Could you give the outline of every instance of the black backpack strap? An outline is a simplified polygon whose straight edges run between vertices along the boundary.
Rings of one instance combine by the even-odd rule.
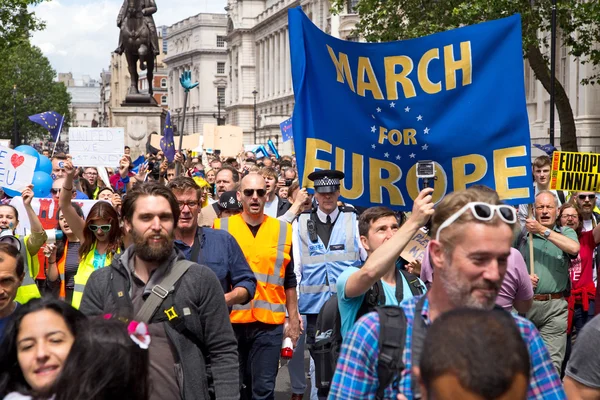
[[[383,400],[385,389],[397,379],[405,367],[402,357],[406,339],[406,328],[407,324],[406,317],[402,308],[395,306],[383,306],[376,309],[379,317],[380,324],[379,341],[378,339],[379,351],[377,371],[379,384],[375,398],[378,400]]]
[[[382,284],[379,279],[365,294],[363,300],[356,315],[355,322],[361,317],[366,314],[374,310],[377,306],[381,305],[385,305],[386,301],[385,293],[383,289]]]
[[[396,269],[395,273],[396,277],[396,283],[395,296],[398,303],[399,305],[403,300],[403,295],[404,297],[403,290],[403,284],[401,270],[397,268]]]
[[[419,279],[417,276],[405,270],[400,270],[401,273],[407,281],[409,285],[411,292],[413,296],[417,296],[423,294],[424,292],[424,288]],[[398,276],[397,279],[397,287],[399,286],[398,283]]]
[[[427,327],[421,315],[427,296],[422,296],[417,302],[416,304],[413,321],[412,334],[411,359],[412,366],[419,365],[423,347],[424,340],[426,335]],[[414,399],[420,399],[421,397],[420,388],[416,378],[412,377],[411,380],[411,387]]]

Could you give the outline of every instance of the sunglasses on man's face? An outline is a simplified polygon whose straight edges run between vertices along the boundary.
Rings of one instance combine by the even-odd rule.
[[[89,228],[92,232],[96,232],[99,229],[103,231],[104,232],[109,232],[111,228],[111,226],[110,224],[106,225],[99,225],[91,224],[90,223]]]
[[[243,192],[244,195],[248,197],[254,196],[253,195],[255,191],[258,197],[262,197],[265,196],[266,192],[266,190],[264,189],[244,189]]]
[[[580,200],[584,200],[588,199],[592,200],[595,199],[596,196],[593,194],[582,194],[578,195],[578,197]]]

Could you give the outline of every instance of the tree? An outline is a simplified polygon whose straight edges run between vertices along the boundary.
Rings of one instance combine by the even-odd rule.
[[[28,116],[47,111],[55,111],[65,116],[64,126],[66,127],[69,121],[69,104],[71,100],[65,86],[61,83],[55,81],[56,73],[51,67],[49,60],[44,56],[39,48],[32,46],[27,41],[18,46],[0,50],[0,68],[3,72],[0,77],[0,137],[11,140],[13,129],[13,108],[16,104],[17,125],[22,142],[30,143],[36,139],[42,139],[49,140],[49,134],[44,128],[29,121]],[[16,100],[13,90],[16,84]]]
[[[355,30],[368,41],[388,41],[419,37],[463,26],[501,18],[517,13],[521,13],[523,40],[523,56],[527,59],[536,77],[547,91],[550,92],[551,80],[549,57],[550,27],[552,0],[360,0],[355,9],[362,17]],[[557,17],[561,39],[571,55],[580,58],[582,63],[591,63],[595,66],[600,65],[600,50],[597,45],[600,37],[600,3],[596,0],[559,0],[557,8]],[[576,130],[573,112],[566,92],[562,84],[555,77],[555,95],[556,107],[560,121],[560,144],[563,151],[577,151]],[[600,72],[581,80],[582,85],[600,83]],[[333,0],[334,11],[340,11],[344,9],[347,0]]]
[[[41,3],[46,0],[2,0],[0,7],[0,51],[10,47],[13,47],[27,40],[31,31],[43,29],[44,26],[43,22],[36,18],[33,12],[28,11],[28,7]]]

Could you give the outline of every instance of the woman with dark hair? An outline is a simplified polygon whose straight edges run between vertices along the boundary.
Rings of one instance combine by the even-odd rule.
[[[97,202],[91,209],[85,222],[79,217],[72,206],[69,194],[73,184],[75,169],[71,161],[65,161],[64,166],[66,174],[63,189],[60,194],[59,203],[65,219],[71,229],[80,241],[79,256],[80,263],[77,273],[74,278],[74,290],[72,304],[75,308],[79,307],[82,297],[84,288],[90,275],[97,269],[110,265],[114,254],[119,253],[122,245],[122,232],[119,221],[119,217],[112,205],[104,201]]]
[[[149,357],[147,347],[149,336],[140,332],[133,332],[132,327],[137,323],[133,322],[128,326],[118,320],[90,319],[82,326],[75,340],[60,376],[54,384],[56,396],[53,400],[71,400],[75,399],[96,400],[116,399],[139,400],[147,400],[149,396],[149,383],[148,379],[149,363]],[[142,324],[141,328],[147,332],[147,328]],[[142,341],[140,345],[140,334]]]
[[[58,297],[71,305],[75,285],[74,278],[77,273],[79,266],[79,258],[80,240],[75,234],[67,222],[60,208],[57,214],[57,224],[56,229],[63,232],[63,237],[54,244],[47,244],[43,252],[48,259],[46,273],[47,281],[52,287],[56,287],[57,282],[59,286]],[[77,203],[72,202],[71,204],[79,218],[84,222],[84,213]]]
[[[50,298],[32,300],[17,309],[4,337],[0,351],[0,398],[7,399],[22,399],[24,395],[36,399],[50,399],[54,394],[52,388],[57,378],[62,371],[74,340],[78,333],[79,323],[86,319],[83,314],[69,305],[59,300]]]

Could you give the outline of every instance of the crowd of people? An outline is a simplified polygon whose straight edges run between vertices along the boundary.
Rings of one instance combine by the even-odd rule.
[[[566,193],[549,190],[550,157],[542,156],[533,161],[535,204],[516,207],[503,204],[495,190],[480,185],[448,194],[434,206],[431,188],[424,188],[414,200],[412,213],[400,213],[386,207],[359,208],[340,201],[343,172],[323,169],[307,175],[315,194],[302,187],[293,156],[255,158],[254,152],[241,152],[235,157],[197,157],[189,152],[177,153],[171,163],[161,152],[146,155],[144,162],[136,166],[127,149],[114,170],[74,165],[68,155],[58,153],[51,158],[57,237],[51,241],[31,203],[34,197],[31,186],[20,194],[27,216],[20,215],[6,194],[0,205],[0,397],[6,399],[273,399],[283,356],[287,357],[292,400],[321,399],[600,399],[600,376],[595,372],[600,360],[593,349],[600,338],[600,317],[594,319],[600,235],[595,192]],[[430,237],[422,261],[400,257],[412,238],[421,231]],[[30,220],[27,235],[16,235],[19,217]],[[77,203],[80,199],[97,200],[86,213]],[[309,380],[305,371],[306,349],[310,353]],[[291,344],[293,355],[283,351]]]

